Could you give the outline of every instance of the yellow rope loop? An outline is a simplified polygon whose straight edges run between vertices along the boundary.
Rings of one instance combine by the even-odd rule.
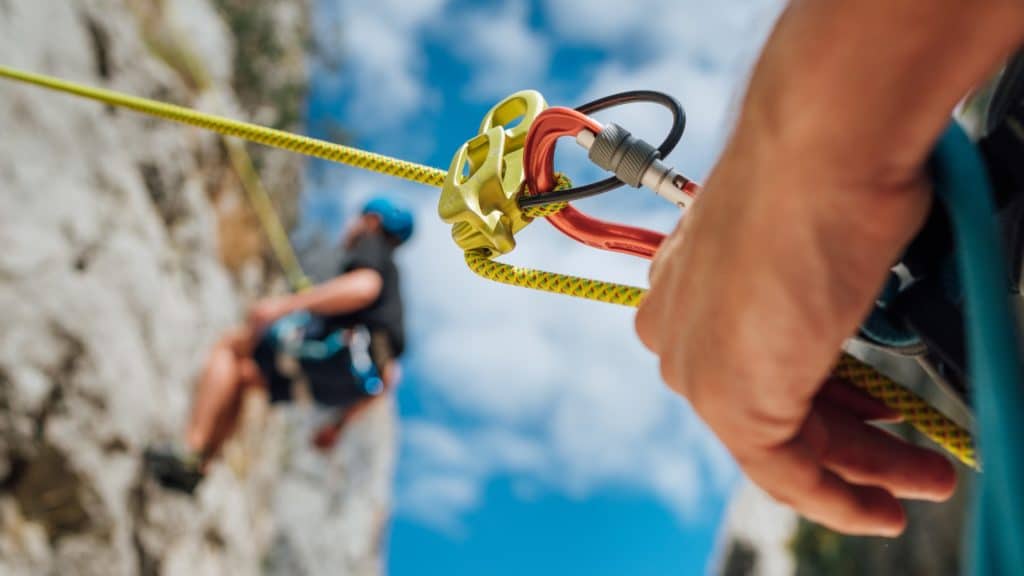
[[[566,202],[558,202],[550,204],[535,206],[531,206],[523,209],[523,213],[528,217],[533,219],[540,218],[544,218],[556,214],[565,208],[569,204]]]
[[[633,307],[638,306],[646,290],[636,287],[521,267],[498,262],[492,259],[491,252],[485,249],[468,250],[464,257],[471,271],[484,278],[506,284],[596,301]],[[528,208],[523,211],[530,218],[544,217],[557,213],[566,207],[568,203],[560,202],[554,204]],[[563,174],[557,173],[555,190],[571,189],[572,181]]]
[[[970,433],[936,410],[919,397],[850,355],[844,353],[833,371],[833,375],[852,384],[901,414],[906,422],[959,459],[962,463],[973,468],[979,468],[976,458],[974,442]]]
[[[472,250],[465,253],[465,260],[472,271],[482,277],[496,282],[601,302],[634,307],[638,306],[646,291],[641,288],[520,267],[493,261],[485,250]]]
[[[440,188],[446,179],[446,171],[296,134],[204,113],[183,107],[128,95],[0,66],[0,76],[115,106],[134,110],[138,112],[261,144],[356,167]]]
[[[528,218],[545,218],[559,212],[569,205],[567,202],[558,202],[551,204],[527,207],[522,211]],[[572,187],[572,181],[563,173],[555,173],[556,184],[554,191],[566,190]],[[524,194],[528,196],[531,195],[529,190],[524,190]]]

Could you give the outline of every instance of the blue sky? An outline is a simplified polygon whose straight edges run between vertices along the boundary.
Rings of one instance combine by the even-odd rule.
[[[730,458],[684,403],[660,384],[655,360],[635,340],[631,311],[488,283],[471,275],[436,212],[437,190],[318,163],[312,165],[304,209],[305,229],[335,230],[369,195],[384,192],[400,196],[418,211],[418,234],[400,256],[412,340],[398,397],[402,426],[389,561],[392,574],[700,573],[708,566],[723,509],[739,476]],[[536,88],[553,104],[571,106],[618,90],[650,88],[671,92],[688,108],[688,132],[670,161],[689,176],[703,180],[722,146],[743,80],[780,7],[779,0],[523,0],[497,3],[448,0],[377,0],[370,2],[318,1],[315,22],[318,45],[333,57],[315,65],[308,126],[314,135],[331,136],[330,126],[342,126],[355,145],[445,168],[458,147],[475,134],[480,120],[492,105],[516,89]],[[637,284],[645,283],[646,262],[577,246],[538,221],[523,232],[509,261],[545,269]],[[668,231],[679,214],[649,193],[626,190],[582,203],[587,210],[608,218]],[[667,115],[653,107],[633,106],[606,116],[654,142],[667,128]],[[569,142],[558,155],[559,167],[581,181],[597,175]]]

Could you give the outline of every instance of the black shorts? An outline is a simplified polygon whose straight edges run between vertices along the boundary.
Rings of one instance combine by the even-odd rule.
[[[293,388],[297,380],[304,381],[313,399],[320,405],[338,408],[345,407],[370,396],[364,385],[353,372],[351,351],[345,346],[336,347],[327,353],[313,355],[300,353],[298,343],[303,344],[318,336],[315,316],[288,316],[267,330],[255,349],[253,357],[266,381],[271,403],[290,402],[294,400]],[[282,370],[282,364],[291,364],[291,369]]]

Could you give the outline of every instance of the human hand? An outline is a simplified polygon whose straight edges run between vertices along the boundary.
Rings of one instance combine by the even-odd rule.
[[[844,340],[852,335],[872,304],[891,266],[925,217],[930,202],[927,184],[916,173],[890,180],[859,181],[815,158],[814,146],[805,149],[769,146],[757,126],[741,125],[701,195],[659,252],[652,268],[651,289],[637,317],[637,332],[647,347],[660,356],[662,376],[671,388],[683,395],[728,448],[747,475],[773,497],[820,524],[851,534],[898,536],[907,522],[899,497],[941,501],[951,496],[956,480],[952,465],[939,454],[910,444],[869,424],[868,420],[893,418],[891,411],[853,389],[827,378]]]
[[[291,312],[287,299],[279,297],[271,297],[260,300],[253,304],[249,310],[247,321],[250,330],[254,336],[259,336],[272,324],[277,320]]]

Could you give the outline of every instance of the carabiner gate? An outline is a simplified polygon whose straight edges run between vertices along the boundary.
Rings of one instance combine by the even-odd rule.
[[[528,195],[520,199],[520,207],[579,199],[606,192],[628,183],[636,187],[642,184],[651,187],[677,204],[687,201],[697,192],[697,185],[660,163],[659,159],[670,153],[681,137],[685,126],[685,114],[681,106],[671,97],[657,92],[637,91],[610,96],[584,105],[575,110],[557,107],[544,111],[535,120],[526,143],[526,177]],[[649,259],[653,257],[665,237],[662,233],[593,218],[570,206],[547,218],[550,223],[569,237],[589,246]],[[585,114],[630,102],[655,102],[668,108],[673,114],[673,128],[658,149],[631,137],[628,132],[614,125],[605,127]],[[554,151],[558,140],[566,136],[574,137],[590,150],[590,158],[604,168],[614,170],[617,175],[593,184],[551,194],[554,183]],[[614,136],[616,141],[607,143],[600,139],[604,136]]]

